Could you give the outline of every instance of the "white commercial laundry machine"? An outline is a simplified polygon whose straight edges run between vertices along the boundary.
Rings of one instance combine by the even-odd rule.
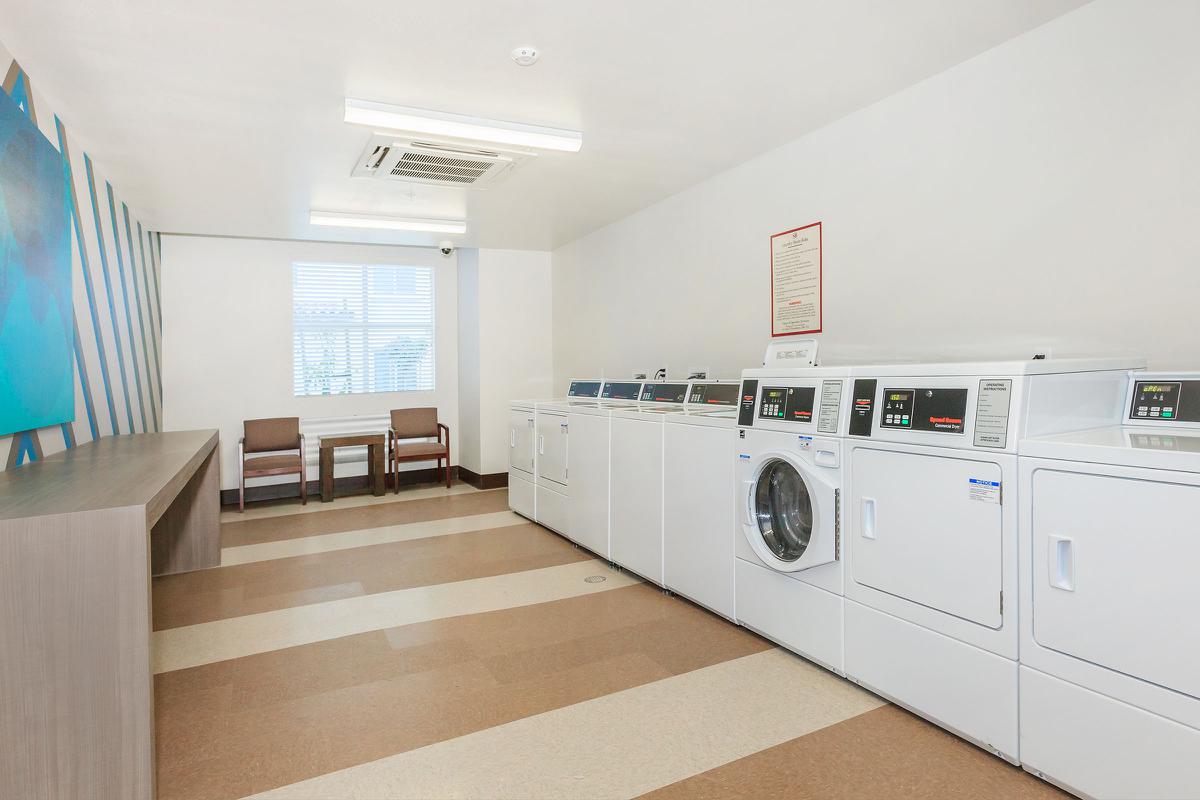
[[[847,558],[845,618],[845,673],[857,682],[1012,762],[1019,760],[1017,684],[1017,443],[1022,437],[1093,427],[1110,419],[1120,405],[1128,370],[1144,366],[1138,359],[1034,360],[1027,361],[852,367],[852,405],[848,427],[844,543]]]
[[[691,384],[686,381],[655,381],[644,383],[636,406],[612,411],[610,426],[610,557],[613,562],[659,585],[663,585],[663,491],[664,469],[663,433],[666,414],[683,410]]]
[[[1096,798],[1185,799],[1200,796],[1200,579],[1200,373],[1136,373],[1131,373],[1123,407],[1114,408],[1106,426],[1072,433],[1024,438],[1020,443],[1020,754],[1024,767],[1078,794]],[[1062,397],[1062,412],[1089,399],[1078,394]]]
[[[729,535],[735,521],[735,495],[732,489],[740,381],[693,381],[684,410],[664,415],[663,442],[663,586],[731,620],[735,619],[735,540]]]
[[[525,517],[536,520],[536,452],[538,441],[535,412],[537,404],[549,402],[548,400],[517,400],[511,402],[509,412],[510,454],[508,474],[508,491],[510,508]],[[578,379],[570,381],[566,399],[571,400],[598,399],[601,392],[602,381],[598,379]]]
[[[737,621],[803,656],[841,674],[843,668],[843,572],[841,560],[841,508],[843,492],[843,451],[849,399],[848,367],[771,367],[744,371],[734,456],[736,615]]]
[[[569,398],[537,404],[535,429],[537,434],[538,472],[536,490],[539,522],[607,559],[608,475],[608,415],[611,409],[635,404],[641,391],[641,381],[617,381],[605,380],[598,398]]]

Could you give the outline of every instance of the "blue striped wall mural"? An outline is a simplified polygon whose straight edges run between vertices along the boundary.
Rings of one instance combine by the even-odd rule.
[[[144,225],[88,153],[73,147],[68,123],[45,105],[33,81],[0,45],[0,75],[4,75],[3,88],[61,153],[69,188],[71,211],[74,309],[75,421],[61,425],[0,437],[0,470],[9,469],[103,436],[161,430],[162,413],[161,365],[159,360],[162,316],[158,272],[159,236]]]

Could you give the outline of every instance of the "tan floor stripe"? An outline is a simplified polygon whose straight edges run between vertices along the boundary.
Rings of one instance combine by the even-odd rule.
[[[221,566],[230,566],[303,555],[308,555],[384,543],[404,541],[528,523],[527,519],[510,511],[489,513],[380,527],[371,529],[318,535],[258,544],[223,548]]]
[[[529,522],[519,525],[461,533],[453,536],[428,537],[174,575],[154,579],[154,629],[162,630],[309,604],[416,587],[521,572],[583,560],[592,557],[560,537],[547,534],[545,530]]]
[[[608,569],[604,563],[592,559],[569,564],[502,575],[353,597],[158,631],[153,634],[152,647],[155,674],[344,636],[451,616],[478,613],[553,600],[632,585],[638,581]],[[587,583],[583,579],[599,573],[608,579],[601,583]]]
[[[337,508],[334,502],[329,509],[307,513],[223,523],[221,527],[222,547],[233,547],[280,540],[427,521],[508,510],[508,498],[506,489],[482,492],[475,491],[446,494],[441,496],[397,502],[371,504],[357,507]]]
[[[611,591],[486,613],[448,618],[311,644],[162,674],[154,678],[159,800],[225,800],[308,779],[771,648],[765,640],[650,586],[641,584]]]
[[[697,798],[727,798],[731,800],[858,800],[862,798],[885,798],[899,800],[1070,800],[1067,794],[1021,770],[900,709],[889,705],[714,769],[642,796],[646,800],[693,800]]]
[[[651,683],[256,795],[263,800],[332,800],[342,798],[629,798],[876,708],[882,701],[865,691],[781,650],[769,650]]]
[[[320,501],[319,495],[310,495],[308,504],[302,505],[296,498],[289,498],[248,503],[244,512],[226,509],[221,510],[220,522],[248,521],[256,519],[356,507],[418,499],[425,499],[452,494],[466,494],[480,491],[468,484],[455,482],[449,490],[443,485],[426,485],[403,487],[397,495],[390,490],[382,496],[367,494],[356,494],[336,498],[330,505]]]

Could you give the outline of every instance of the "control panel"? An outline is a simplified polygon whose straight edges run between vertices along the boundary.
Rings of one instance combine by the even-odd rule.
[[[1200,373],[1182,373],[1158,375],[1142,373],[1130,375],[1131,387],[1128,396],[1126,416],[1131,423],[1145,424],[1180,423],[1190,427],[1200,427]]]
[[[883,403],[880,413],[879,427],[961,434],[965,432],[965,424],[968,390],[964,388],[890,388],[885,386],[882,399]]]
[[[567,397],[596,398],[599,396],[601,388],[601,381],[583,381],[577,380],[571,382]]]
[[[609,381],[604,384],[601,396],[604,399],[621,400],[637,400],[640,394],[642,383],[638,382],[615,382]]]
[[[738,405],[741,385],[734,383],[693,383],[688,398],[688,405],[696,405],[730,407]]]
[[[760,419],[781,420],[791,422],[812,423],[816,391],[815,387],[790,387],[764,386],[762,389],[758,415]]]
[[[688,394],[688,383],[645,383],[642,387],[640,398],[640,402],[684,403]]]
[[[885,389],[881,414],[880,425],[884,427],[911,428],[914,409],[915,391],[910,389]]]

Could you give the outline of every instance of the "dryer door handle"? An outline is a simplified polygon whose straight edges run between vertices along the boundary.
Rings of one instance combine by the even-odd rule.
[[[876,539],[876,499],[864,497],[862,500],[862,537],[869,539]]]
[[[545,452],[544,445],[545,447],[545,437],[543,434],[539,434],[538,439],[538,453],[544,456]]]
[[[1065,537],[1051,536],[1048,539],[1048,569],[1049,583],[1051,587],[1066,591],[1075,591],[1075,576],[1073,539]]]

